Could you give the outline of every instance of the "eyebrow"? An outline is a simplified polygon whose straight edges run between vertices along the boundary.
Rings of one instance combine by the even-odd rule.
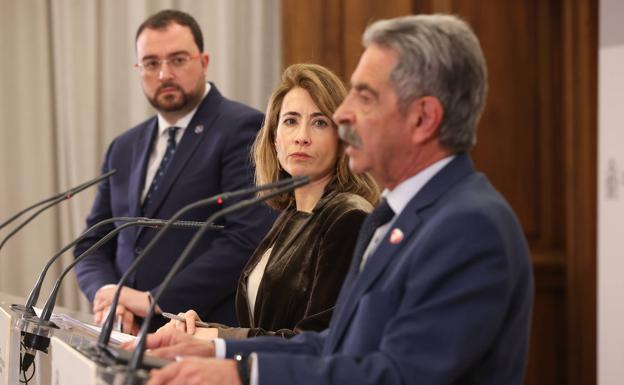
[[[188,51],[184,50],[180,50],[178,51],[177,51],[170,53],[166,56],[167,58],[182,54],[191,55]],[[151,55],[146,55],[140,60],[153,59],[159,59],[159,56],[154,54],[149,54]]]
[[[368,85],[369,84],[362,83],[358,83],[350,86],[358,93],[366,92],[371,94],[375,99],[379,99],[379,93]]]
[[[294,111],[289,111],[282,114],[281,113],[281,117],[290,116],[295,116],[299,117],[303,116],[298,112]],[[321,116],[322,117],[326,117],[326,115],[324,113],[320,112],[315,112],[311,114],[311,117],[317,117]]]

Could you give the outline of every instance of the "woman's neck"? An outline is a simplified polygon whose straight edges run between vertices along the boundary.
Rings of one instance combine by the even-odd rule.
[[[296,189],[294,193],[297,210],[300,211],[311,213],[316,205],[323,195],[326,186],[332,178],[332,175],[328,175],[318,180],[312,181],[306,185]]]

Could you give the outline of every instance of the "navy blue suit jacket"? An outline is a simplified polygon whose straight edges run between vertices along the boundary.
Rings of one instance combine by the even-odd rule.
[[[148,159],[157,128],[157,120],[155,116],[120,135],[110,144],[103,163],[102,173],[116,168],[117,174],[100,184],[91,212],[87,219],[87,227],[107,218],[123,216],[139,216],[168,219],[183,206],[219,193],[248,187],[253,184],[253,170],[250,164],[250,148],[264,116],[258,111],[227,99],[212,85],[210,91],[201,103],[178,144],[170,165],[150,203],[142,212],[140,196],[143,190]],[[160,307],[165,311],[176,313],[190,309],[197,309],[203,319],[228,324],[236,324],[234,300],[238,277],[246,262],[275,219],[275,213],[262,204],[250,209],[228,215],[219,222],[226,227],[218,232],[209,232],[196,247],[188,263],[175,277],[171,285],[159,302]],[[91,302],[97,290],[105,284],[117,283],[123,273],[155,235],[156,230],[145,228],[131,228],[121,231],[116,238],[77,265],[77,277],[82,290]],[[173,230],[161,240],[134,274],[128,285],[139,290],[155,291],[179,255],[196,231]],[[74,253],[79,255],[114,227],[110,226],[94,233],[76,246]],[[204,221],[218,208],[210,206],[192,211],[182,219]]]
[[[266,337],[240,341],[227,341],[227,354],[258,352],[260,384],[284,385],[301,384],[414,384],[441,385],[445,384],[520,385],[525,371],[533,295],[533,280],[529,253],[522,230],[511,208],[481,173],[475,173],[468,155],[460,154],[425,185],[398,216],[391,228],[403,231],[404,237],[400,243],[391,243],[387,235],[368,260],[362,272],[357,274],[359,262],[354,260],[351,271],[344,284],[329,328],[320,333],[306,332],[288,341]]]

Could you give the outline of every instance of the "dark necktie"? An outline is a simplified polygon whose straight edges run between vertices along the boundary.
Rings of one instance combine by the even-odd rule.
[[[364,221],[360,230],[354,251],[353,257],[358,263],[356,264],[358,271],[362,258],[362,257],[376,230],[390,221],[395,214],[384,198],[380,203]]]
[[[165,152],[157,170],[153,178],[143,203],[142,207],[144,208],[148,206],[152,197],[158,190],[159,184],[163,177],[173,157],[175,151],[176,145],[175,136],[180,127],[170,127],[167,129],[168,137],[167,146]]]

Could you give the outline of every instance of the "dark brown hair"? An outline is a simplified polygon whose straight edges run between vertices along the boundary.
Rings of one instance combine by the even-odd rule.
[[[157,30],[166,28],[173,23],[189,28],[193,36],[195,42],[200,52],[203,52],[203,39],[202,32],[196,20],[191,15],[181,11],[168,9],[170,10],[163,10],[151,16],[140,25],[136,33],[135,40],[135,44],[143,30],[148,29],[153,29]]]

